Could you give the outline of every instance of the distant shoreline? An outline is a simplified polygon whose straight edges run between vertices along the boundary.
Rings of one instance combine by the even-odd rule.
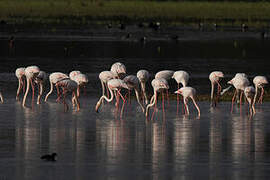
[[[148,23],[153,21],[157,21],[167,26],[176,25],[189,25],[208,24],[227,25],[238,26],[243,24],[254,27],[268,27],[270,20],[270,3],[266,2],[259,2],[255,3],[247,2],[164,2],[142,1],[83,1],[71,0],[67,1],[59,0],[50,0],[46,1],[36,0],[2,0],[0,3],[1,12],[0,13],[0,25],[7,24],[46,24],[50,25],[54,24],[73,25],[79,25],[102,24],[110,23],[114,24],[122,22],[123,23],[138,23],[143,22]]]

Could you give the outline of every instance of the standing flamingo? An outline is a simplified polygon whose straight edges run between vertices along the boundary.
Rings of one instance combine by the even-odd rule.
[[[79,99],[80,95],[80,89],[81,87],[85,89],[85,87],[88,82],[88,77],[84,74],[80,74],[76,75],[73,79],[77,84],[77,96]],[[73,96],[72,100],[73,108],[75,105],[75,99]]]
[[[264,92],[264,85],[268,84],[268,81],[266,77],[264,76],[256,76],[255,78],[254,76],[253,82],[255,86],[255,91],[254,102],[255,105],[256,101],[256,100],[259,88],[261,89],[261,93],[260,97],[258,101],[259,104],[259,101],[262,105],[263,96]]]
[[[38,75],[40,71],[40,69],[36,66],[28,66],[25,70],[25,74],[27,82],[27,86],[25,94],[23,100],[22,106],[25,107],[25,105],[26,99],[29,91],[29,87],[31,83],[33,96],[34,98],[34,88],[33,81]]]
[[[174,72],[173,76],[171,77],[177,82],[178,88],[179,90],[180,86],[180,82],[184,88],[185,87],[186,87],[188,83],[189,79],[189,74],[185,71],[181,71],[183,70]],[[177,94],[177,114],[178,112],[179,98],[179,94]]]
[[[236,89],[232,99],[232,104],[231,113],[233,110],[233,105],[236,95],[237,93],[238,95],[239,91],[241,91],[240,98],[240,108],[241,106],[242,96],[243,92],[248,85],[249,87],[249,81],[243,73],[237,73],[233,79],[229,81],[228,80],[228,84],[232,84],[235,88]]]
[[[145,104],[148,104],[148,98],[146,93],[146,89],[145,85],[148,80],[150,76],[148,71],[146,70],[140,70],[137,72],[137,76],[140,82],[143,95],[145,100]]]
[[[51,74],[50,74],[49,78],[50,84],[50,90],[47,94],[45,98],[45,101],[46,103],[49,96],[53,91],[53,85],[55,84],[57,89],[58,100],[59,100],[60,94],[58,86],[56,84],[58,82],[65,79],[69,79],[69,76],[63,73],[59,72],[55,72]]]
[[[218,100],[219,94],[220,96],[221,88],[222,90],[220,83],[218,82],[222,79],[220,78],[224,78],[224,76],[223,72],[219,71],[215,71],[211,72],[209,76],[209,80],[211,81],[211,104],[212,108],[214,105],[215,107]],[[214,100],[214,88],[216,83],[217,85],[217,97],[215,102]]]
[[[148,113],[149,109],[150,108],[155,105],[157,104],[157,98],[158,92],[163,92],[163,90],[168,89],[169,89],[169,86],[167,80],[166,80],[162,78],[158,79],[153,79],[151,83],[152,86],[154,90],[154,93],[150,101],[150,104],[147,105],[146,110],[146,117],[148,117]],[[163,101],[163,112],[164,110],[164,99]]]
[[[112,73],[117,74],[118,78],[123,79],[124,75],[125,77],[126,72],[126,68],[124,64],[120,62],[118,62],[114,63],[111,67],[111,72],[114,72]]]
[[[155,79],[159,79],[162,78],[168,81],[171,79],[174,73],[174,71],[170,70],[164,70],[157,72],[155,75]],[[166,89],[166,91],[168,103],[169,105],[169,96],[168,89]]]
[[[43,88],[44,84],[47,79],[47,75],[44,71],[40,71],[37,77],[36,76],[36,81],[34,81],[38,84],[39,88],[39,92],[37,100],[37,104],[41,104],[41,97],[43,93]]]
[[[141,108],[144,114],[145,109],[144,108],[144,107],[141,102],[140,97],[139,89],[140,89],[139,87],[140,83],[139,79],[135,76],[134,75],[130,75],[128,76],[127,76],[122,80],[126,83],[130,90],[133,89],[134,89],[136,95],[137,101]]]
[[[117,91],[118,95],[119,94],[125,104],[125,100],[124,98],[120,92],[122,88],[129,89],[128,85],[122,80],[120,79],[112,79],[107,82],[107,83],[110,94],[111,97],[109,98],[104,95],[102,95],[97,103],[95,109],[97,113],[98,111],[98,110],[104,98],[107,102],[112,102],[114,96],[113,91],[113,90]],[[120,102],[117,102],[117,106],[118,104]]]
[[[187,104],[188,100],[188,98],[191,98],[198,112],[198,116],[200,116],[200,110],[195,100],[196,92],[196,90],[194,88],[190,87],[183,87],[174,92],[177,94],[181,94],[183,97],[183,99],[186,111],[186,114],[189,115],[189,109]]]
[[[21,68],[17,68],[15,72],[15,74],[18,79],[18,87],[16,96],[16,100],[19,100],[19,95],[22,89],[22,86],[26,86],[24,84],[25,72],[25,68],[23,67],[19,67]]]
[[[62,80],[57,82],[56,85],[57,86],[62,88],[63,92],[63,98],[64,110],[66,111],[68,110],[68,106],[65,100],[67,92],[72,92],[72,98],[74,98],[74,102],[76,103],[77,107],[77,111],[81,110],[80,109],[80,105],[77,95],[76,91],[77,87],[77,83],[75,81],[68,79],[64,79]]]
[[[253,86],[249,86],[245,88],[244,91],[245,97],[247,98],[249,105],[249,111],[251,115],[255,114],[256,113],[255,108],[255,100],[254,95],[255,97],[254,93],[255,95],[255,90]]]

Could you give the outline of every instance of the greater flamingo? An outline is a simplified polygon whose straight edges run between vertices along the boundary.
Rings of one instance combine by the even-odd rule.
[[[66,111],[68,110],[68,106],[65,100],[67,92],[72,92],[72,100],[74,97],[74,102],[76,103],[77,107],[77,111],[81,110],[80,109],[80,105],[77,95],[76,91],[77,87],[77,83],[74,81],[70,79],[64,79],[62,80],[57,82],[56,85],[57,86],[62,88],[63,98],[64,110]]]
[[[73,79],[77,84],[77,96],[79,99],[80,95],[80,89],[82,86],[85,90],[85,86],[88,82],[88,77],[84,74],[80,74],[76,75]],[[73,106],[75,106],[74,98],[73,96],[72,101]]]
[[[144,107],[141,102],[140,97],[139,89],[140,89],[139,87],[140,83],[139,79],[135,76],[134,75],[131,75],[127,76],[122,80],[126,83],[130,90],[134,89],[136,95],[137,101],[141,108],[144,114],[145,109],[144,108]]]
[[[254,98],[255,90],[253,86],[249,86],[245,88],[244,91],[245,97],[246,97],[249,104],[249,111],[251,115],[255,114],[256,113],[255,108],[255,103],[254,99],[255,100]]]
[[[249,81],[244,74],[245,73],[237,73],[233,79],[229,81],[228,80],[228,84],[232,84],[235,88],[236,89],[232,99],[232,104],[231,113],[233,110],[233,105],[236,95],[237,93],[238,95],[239,91],[241,91],[240,98],[240,108],[241,106],[242,96],[243,92],[248,85],[249,87]]]
[[[148,81],[150,76],[148,71],[146,70],[140,70],[137,72],[137,76],[140,82],[143,95],[145,100],[145,104],[148,104],[148,98],[146,93],[146,89],[145,85],[147,81]]]
[[[47,75],[44,71],[40,71],[37,77],[36,78],[35,82],[37,83],[39,88],[39,92],[37,100],[37,104],[41,104],[41,97],[43,93],[43,86],[45,82],[47,79]]]
[[[157,72],[155,75],[155,79],[159,79],[162,78],[168,81],[171,79],[174,73],[174,71],[170,70],[164,70]],[[166,89],[166,91],[168,103],[169,105],[169,96],[168,89]]]
[[[154,90],[154,93],[150,101],[150,105],[149,103],[146,108],[146,114],[145,112],[146,117],[148,117],[148,113],[149,109],[150,108],[155,105],[157,104],[157,98],[158,92],[163,92],[163,90],[168,90],[169,88],[169,87],[168,83],[166,79],[161,78],[159,79],[153,79],[151,83],[152,86]],[[163,112],[164,110],[164,99],[162,96],[163,102]]]
[[[186,111],[186,114],[189,115],[189,109],[187,103],[188,102],[188,98],[191,98],[198,112],[198,116],[200,116],[200,110],[195,100],[196,92],[196,90],[194,88],[190,87],[186,87],[188,86],[184,87],[183,87],[179,89],[176,91],[174,92],[177,94],[181,94],[183,97],[183,99]]]
[[[50,84],[50,90],[47,94],[45,98],[45,101],[46,103],[49,96],[53,91],[53,88],[54,84],[55,84],[60,81],[65,79],[69,79],[69,76],[63,73],[59,72],[55,72],[51,74],[50,74],[49,78]],[[56,84],[58,99],[60,94],[58,86]]]
[[[126,68],[124,64],[120,62],[118,62],[114,63],[111,67],[111,70],[109,70],[115,74],[117,74],[118,78],[122,79],[125,75],[126,73]]]
[[[0,99],[1,103],[4,103],[4,99],[1,91],[0,94]]]
[[[112,102],[114,96],[113,91],[113,90],[117,91],[118,95],[119,94],[125,104],[125,100],[124,98],[120,92],[122,88],[129,89],[128,85],[122,80],[120,79],[112,79],[107,82],[107,83],[110,94],[111,97],[109,98],[104,95],[102,95],[97,103],[95,109],[97,113],[98,111],[98,110],[104,98],[107,102]],[[120,102],[117,102],[117,106],[118,104]]]
[[[264,87],[267,83],[268,85],[268,81],[266,77],[264,76],[256,76],[255,78],[254,76],[253,82],[255,86],[255,93],[254,100],[254,104],[256,103],[257,93],[258,95],[258,90],[261,89],[261,94],[259,98],[258,103],[260,102],[262,104],[263,97],[264,93]]]
[[[72,80],[74,80],[75,76],[76,76],[82,73],[80,71],[74,70],[76,71],[71,71],[69,74],[69,78]]]
[[[27,82],[27,86],[25,94],[23,99],[22,106],[25,107],[25,105],[26,99],[29,91],[30,83],[32,87],[32,92],[34,97],[34,88],[33,81],[38,75],[40,71],[40,69],[36,66],[28,66],[25,70],[25,74]]]
[[[222,88],[219,82],[222,79],[220,78],[224,78],[224,76],[223,72],[219,71],[214,71],[210,73],[209,78],[209,79],[211,83],[211,106],[216,106],[216,104],[218,100],[218,98],[220,94]],[[217,83],[217,97],[215,102],[214,98],[214,88]]]
[[[178,88],[179,90],[180,86],[180,82],[184,88],[185,87],[186,87],[188,83],[189,79],[189,74],[185,71],[179,70],[181,71],[178,71],[174,72],[173,76],[171,77],[177,82]],[[179,98],[179,94],[177,94],[177,114],[178,112]]]
[[[19,100],[19,95],[22,89],[22,86],[25,86],[24,82],[25,74],[25,68],[23,67],[19,67],[21,68],[17,68],[15,72],[15,74],[18,79],[18,87],[16,96],[16,100]]]
[[[99,74],[99,78],[102,86],[102,96],[105,95],[105,86],[108,90],[107,83],[108,81],[112,79],[114,79],[118,77],[117,74],[116,74],[111,71],[103,71]]]

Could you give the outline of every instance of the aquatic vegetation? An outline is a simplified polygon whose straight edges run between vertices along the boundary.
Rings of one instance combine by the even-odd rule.
[[[177,24],[181,23],[186,24],[197,24],[201,22],[209,23],[228,24],[235,24],[246,23],[250,25],[268,25],[270,18],[270,3],[266,2],[251,3],[249,2],[163,2],[141,1],[83,1],[71,0],[67,1],[59,0],[50,0],[46,1],[36,0],[0,0],[0,19],[21,23],[29,22],[46,23],[72,23],[86,24],[90,21],[113,21],[115,22],[124,21],[128,22],[133,21],[148,21],[157,20],[169,24]]]

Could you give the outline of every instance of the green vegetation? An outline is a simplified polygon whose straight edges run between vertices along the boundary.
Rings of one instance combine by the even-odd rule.
[[[44,23],[70,24],[74,23],[83,24],[89,24],[95,22],[117,22],[122,21],[126,22],[149,21],[157,20],[169,24],[188,24],[197,23],[201,21],[209,23],[213,22],[221,24],[244,23],[251,25],[268,25],[270,18],[270,3],[266,2],[259,2],[255,3],[247,2],[164,2],[142,1],[105,1],[67,0],[0,0],[0,19],[10,21],[14,23],[25,23],[29,22]]]

